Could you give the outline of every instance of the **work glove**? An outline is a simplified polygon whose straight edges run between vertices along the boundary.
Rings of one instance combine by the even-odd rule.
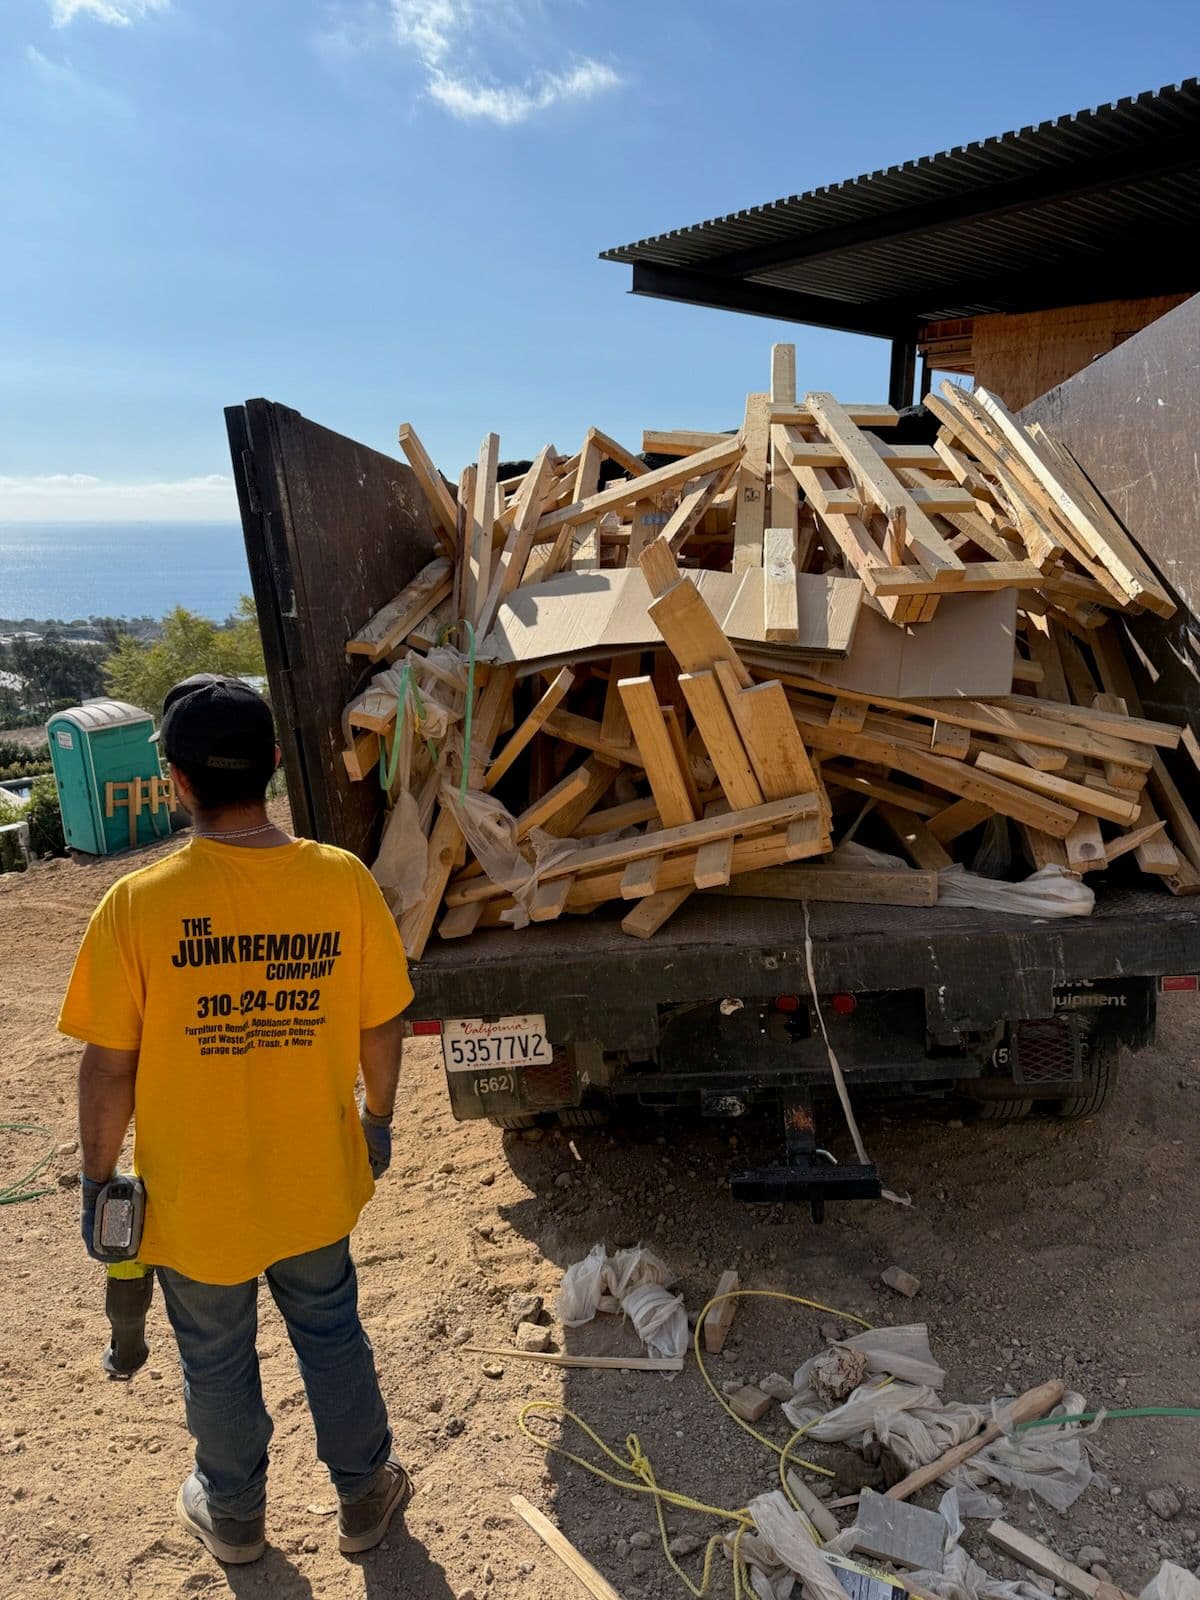
[[[392,1151],[391,1118],[374,1115],[364,1106],[361,1113],[361,1123],[367,1146],[370,1166],[373,1178],[378,1179],[384,1174],[390,1165]]]
[[[108,1265],[110,1259],[94,1247],[94,1235],[97,1201],[105,1184],[81,1175],[81,1215],[80,1219],[81,1235],[88,1254],[95,1260]]]

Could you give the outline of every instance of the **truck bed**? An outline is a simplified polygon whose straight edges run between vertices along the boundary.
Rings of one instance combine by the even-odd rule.
[[[412,974],[416,995],[412,1019],[545,1012],[555,1038],[631,1036],[641,1029],[649,1041],[650,1018],[660,1004],[704,1002],[718,995],[748,999],[807,992],[804,907],[799,903],[696,895],[650,943],[621,932],[620,909],[515,931],[495,930],[450,943],[433,940]],[[930,1026],[982,1029],[999,1017],[1050,1016],[1057,986],[1112,977],[1194,972],[1200,968],[1200,899],[1178,899],[1153,889],[1101,887],[1092,917],[1045,920],[964,909],[815,904],[810,907],[814,970],[819,993],[924,990]]]

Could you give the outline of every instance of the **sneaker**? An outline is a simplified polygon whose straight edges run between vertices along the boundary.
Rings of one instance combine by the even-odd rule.
[[[378,1471],[366,1495],[352,1501],[340,1501],[338,1513],[338,1550],[346,1554],[363,1552],[374,1547],[383,1539],[393,1515],[406,1507],[412,1495],[412,1484],[405,1469],[395,1458],[390,1458]]]
[[[249,1519],[232,1518],[213,1514],[209,1506],[206,1493],[196,1476],[192,1474],[185,1480],[178,1493],[176,1504],[177,1515],[182,1525],[197,1536],[218,1561],[228,1564],[246,1564],[260,1559],[265,1553],[265,1513]]]

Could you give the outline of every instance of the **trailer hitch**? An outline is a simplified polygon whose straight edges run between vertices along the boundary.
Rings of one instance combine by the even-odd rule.
[[[877,1199],[881,1194],[881,1182],[875,1165],[839,1165],[817,1147],[811,1102],[806,1094],[793,1090],[781,1097],[784,1131],[786,1164],[731,1173],[731,1192],[734,1199],[761,1203],[808,1202],[813,1223],[823,1222],[826,1200]]]

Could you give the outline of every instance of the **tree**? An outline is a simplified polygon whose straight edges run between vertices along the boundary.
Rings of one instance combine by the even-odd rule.
[[[68,641],[52,629],[40,637],[19,636],[7,646],[1,665],[19,680],[18,696],[24,708],[34,716],[44,717],[62,703],[70,704],[99,695],[103,689],[103,654],[99,648]]]
[[[193,674],[206,671],[241,677],[264,676],[265,666],[253,599],[243,596],[237,613],[223,627],[178,606],[164,618],[160,638],[147,646],[128,636],[122,637],[104,667],[109,693],[157,715],[166,693],[173,684]]]

